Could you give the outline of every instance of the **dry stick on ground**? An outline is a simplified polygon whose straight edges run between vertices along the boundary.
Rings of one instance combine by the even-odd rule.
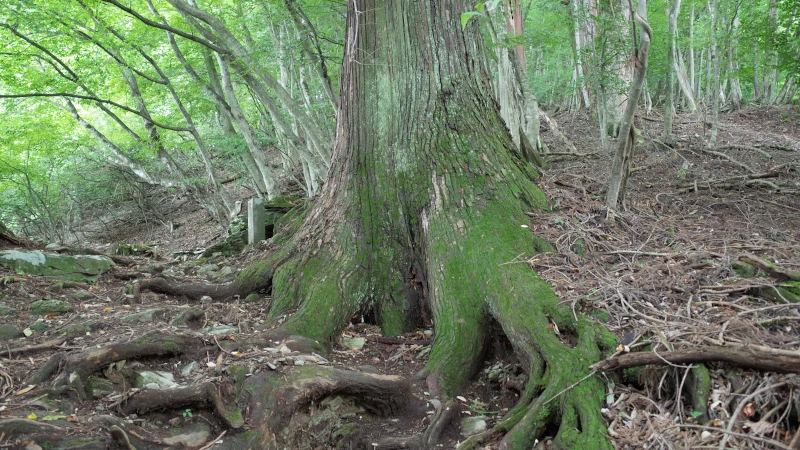
[[[65,337],[60,337],[39,344],[35,344],[3,350],[2,354],[11,357],[12,355],[34,353],[40,351],[49,350],[57,347],[63,344],[68,339]]]
[[[694,191],[701,189],[709,189],[712,187],[733,187],[737,182],[742,183],[746,183],[753,180],[759,180],[767,178],[775,178],[780,175],[776,172],[768,172],[764,173],[755,173],[747,175],[741,175],[717,179],[713,179],[701,181],[696,180],[688,183],[683,183],[678,186],[682,188],[678,193],[682,193]]]
[[[706,362],[729,362],[743,367],[775,372],[800,373],[800,354],[780,354],[776,352],[769,352],[749,346],[741,346],[737,348],[710,346],[656,354],[651,352],[631,353],[598,362],[589,368],[598,372],[605,371],[610,371],[646,365],[683,364]]]
[[[736,160],[726,154],[712,150],[700,149],[702,152],[716,156],[727,160],[734,164],[739,166],[743,168],[747,171],[754,174],[757,171],[747,165]]]
[[[713,150],[721,153],[727,150],[739,150],[757,152],[761,154],[770,160],[774,159],[771,154],[763,150],[753,147],[741,145],[736,145],[732,144],[718,147]]]
[[[777,388],[785,385],[789,382],[784,381],[761,388],[750,394],[739,402],[737,408],[727,426],[725,435],[720,443],[719,449],[724,450],[727,442],[730,437],[730,433],[732,433],[734,424],[737,422],[736,420],[744,407],[751,400],[761,393],[773,391]]]

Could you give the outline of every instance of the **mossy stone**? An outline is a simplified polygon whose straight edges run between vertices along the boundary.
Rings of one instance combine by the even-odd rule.
[[[42,299],[31,304],[31,309],[33,313],[39,315],[62,314],[75,311],[75,309],[72,305],[66,302],[58,300],[52,300]]]
[[[49,326],[45,321],[41,320],[37,320],[27,327],[34,331],[38,331],[40,332],[45,330],[49,328]]]
[[[253,293],[244,298],[244,302],[247,303],[256,303],[262,301],[262,297],[259,294]]]
[[[9,341],[9,340],[24,336],[22,329],[14,325],[10,324],[0,324],[0,341]]]
[[[0,303],[0,317],[3,317],[12,315],[16,313],[16,310],[12,307],[9,306],[4,303]]]

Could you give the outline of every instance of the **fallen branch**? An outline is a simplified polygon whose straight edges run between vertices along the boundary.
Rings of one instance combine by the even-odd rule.
[[[770,160],[775,158],[771,154],[763,150],[753,147],[742,145],[729,144],[724,146],[718,147],[714,150],[718,152],[722,152],[728,150],[736,150],[757,152],[761,154]]]
[[[590,366],[592,370],[605,372],[646,365],[686,364],[708,362],[728,362],[742,367],[772,372],[793,373],[800,373],[800,354],[788,354],[773,352],[769,352],[749,346],[741,346],[734,348],[715,346],[711,346],[661,353],[650,352],[630,353],[617,357],[604,360]]]
[[[146,389],[133,395],[121,409],[126,416],[135,413],[140,415],[154,410],[165,409],[178,409],[186,406],[207,405],[212,405],[217,415],[232,429],[238,429],[244,425],[244,421],[235,406],[228,405],[223,399],[233,397],[231,385],[220,387],[226,392],[220,392],[214,383],[208,382],[190,386],[170,389]]]
[[[800,281],[800,271],[793,271],[785,269],[756,256],[748,254],[739,256],[738,260],[756,267],[762,270],[772,277],[779,279],[787,279],[793,281]]]
[[[12,348],[3,350],[2,354],[10,357],[14,355],[34,353],[40,351],[49,350],[57,347],[63,344],[67,339],[67,337],[60,337],[38,344],[34,344],[21,347]]]
[[[709,189],[713,187],[726,188],[742,185],[742,183],[746,184],[755,180],[761,180],[769,178],[776,178],[780,175],[776,172],[765,172],[763,173],[755,173],[747,175],[740,175],[722,178],[699,181],[694,181],[680,184],[679,187],[683,188],[678,192],[682,193],[704,189]],[[775,186],[779,191],[779,187]]]
[[[702,152],[716,156],[727,160],[732,163],[741,167],[747,171],[751,173],[757,173],[754,169],[745,164],[738,161],[726,154],[712,150],[705,149],[701,149]]]

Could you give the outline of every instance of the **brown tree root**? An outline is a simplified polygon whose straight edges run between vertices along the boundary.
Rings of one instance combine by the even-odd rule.
[[[431,424],[422,434],[411,436],[385,438],[380,440],[374,447],[381,450],[408,449],[417,449],[434,448],[439,441],[443,432],[446,428],[458,414],[459,409],[453,400],[449,400],[437,408],[431,420]]]
[[[247,378],[241,386],[240,404],[247,412],[247,422],[262,437],[257,444],[258,448],[269,449],[285,448],[291,446],[293,439],[302,439],[307,431],[290,425],[291,418],[300,410],[330,396],[343,396],[351,398],[357,403],[373,414],[381,416],[396,414],[408,406],[411,399],[408,383],[402,377],[350,371],[321,366],[306,366],[287,373],[265,372]]]
[[[165,428],[143,428],[126,422],[117,417],[106,415],[99,415],[90,419],[92,424],[96,424],[108,430],[112,440],[116,446],[110,445],[105,448],[120,448],[124,450],[159,450],[167,448],[173,449],[182,448],[198,448],[209,440],[203,438],[205,433],[192,433],[200,429],[209,427],[204,423],[197,423]]]
[[[163,409],[174,409],[196,405],[200,406],[207,405],[213,406],[215,413],[229,428],[238,429],[244,425],[244,421],[238,409],[233,405],[228,405],[224,398],[233,398],[234,394],[232,386],[225,384],[218,386],[210,382],[207,382],[187,387],[169,389],[148,389],[138,392],[125,403],[120,410],[126,415],[135,414],[144,414],[151,411]]]
[[[159,277],[141,280],[138,282],[140,289],[169,295],[184,296],[190,299],[197,300],[204,296],[208,296],[216,300],[226,299],[236,296],[243,297],[251,293],[268,288],[272,285],[272,280],[275,270],[289,259],[292,255],[292,250],[288,247],[273,250],[266,259],[252,263],[244,270],[238,274],[236,280],[227,284],[214,284],[194,281],[182,282]]]
[[[790,373],[800,373],[800,354],[774,353],[747,346],[736,348],[709,346],[705,347],[659,353],[648,352],[630,353],[601,361],[591,366],[593,370],[600,372],[613,371],[626,368],[647,365],[686,364],[705,362],[728,362],[743,367],[773,372]]]
[[[92,349],[67,355],[57,354],[30,379],[40,383],[48,379],[58,370],[58,374],[53,382],[54,392],[64,392],[70,387],[80,401],[86,398],[83,384],[90,375],[103,369],[113,362],[148,356],[173,356],[203,349],[205,344],[193,337],[153,332],[132,342],[114,344],[98,349]]]
[[[179,296],[184,296],[192,300],[198,300],[204,296],[208,296],[216,300],[230,298],[236,295],[241,295],[238,287],[235,282],[227,284],[213,284],[202,282],[182,282],[165,279],[165,278],[157,277],[155,278],[145,279],[138,282],[140,289],[163,294]]]

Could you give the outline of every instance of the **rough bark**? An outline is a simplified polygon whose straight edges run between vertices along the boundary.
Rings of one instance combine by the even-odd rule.
[[[561,417],[562,425],[556,439],[568,447],[598,448],[608,446],[597,406],[602,397],[598,379],[590,378],[564,393],[557,403],[546,403],[585,374],[585,361],[596,360],[611,339],[584,319],[559,308],[551,289],[524,265],[501,265],[521,252],[534,253],[538,241],[521,225],[526,224],[525,210],[545,207],[544,197],[534,184],[537,175],[518,153],[500,117],[482,61],[482,41],[474,23],[462,32],[456,17],[473,6],[461,0],[418,4],[412,9],[403,2],[367,0],[349,3],[346,53],[333,163],[328,183],[291,244],[299,250],[274,269],[271,320],[289,316],[273,333],[301,335],[322,343],[330,342],[355,312],[370,312],[387,335],[395,335],[433,319],[436,330],[428,371],[429,391],[443,403],[428,432],[409,440],[422,447],[434,446],[439,432],[452,415],[445,405],[462,390],[483,360],[489,320],[497,320],[531,374],[528,396],[507,420],[506,448],[528,448],[553,418]],[[547,327],[551,319],[562,329],[579,335],[579,346],[568,349]]]
[[[348,3],[347,36],[334,153],[328,181],[311,209],[293,214],[271,243],[271,253],[239,274],[236,282],[221,288],[220,297],[272,286],[273,295],[263,339],[291,338],[309,348],[320,348],[334,341],[356,312],[373,318],[390,337],[432,322],[436,331],[426,372],[428,391],[442,402],[426,431],[421,434],[377,443],[380,449],[399,443],[430,449],[457,412],[453,403],[482,364],[485,351],[493,338],[489,325],[495,322],[511,344],[529,379],[519,402],[496,427],[502,449],[528,449],[548,431],[558,448],[611,449],[600,408],[605,386],[587,367],[617,346],[612,335],[586,318],[560,306],[554,292],[527,265],[503,263],[546,249],[548,245],[530,233],[528,214],[547,208],[546,199],[535,183],[539,175],[515,147],[492,96],[483,40],[476,21],[462,31],[458,17],[475,5],[466,0],[409,3],[404,0],[356,0]],[[268,371],[245,379],[241,392],[252,394],[244,408],[255,433],[234,436],[232,448],[294,448],[282,440],[286,421],[300,406],[337,392],[361,397],[375,413],[394,413],[408,401],[401,379],[306,366],[284,377],[270,377]],[[71,373],[82,379],[115,358],[180,353],[203,345],[192,337],[178,343],[173,336],[155,336],[135,343],[93,350],[77,359],[68,357],[49,366],[63,385],[80,390]],[[206,388],[180,392],[181,400],[214,401],[217,395]],[[172,282],[142,281],[142,288],[180,289]],[[223,347],[253,344],[228,341]],[[563,334],[570,335],[570,346],[561,340]]]

